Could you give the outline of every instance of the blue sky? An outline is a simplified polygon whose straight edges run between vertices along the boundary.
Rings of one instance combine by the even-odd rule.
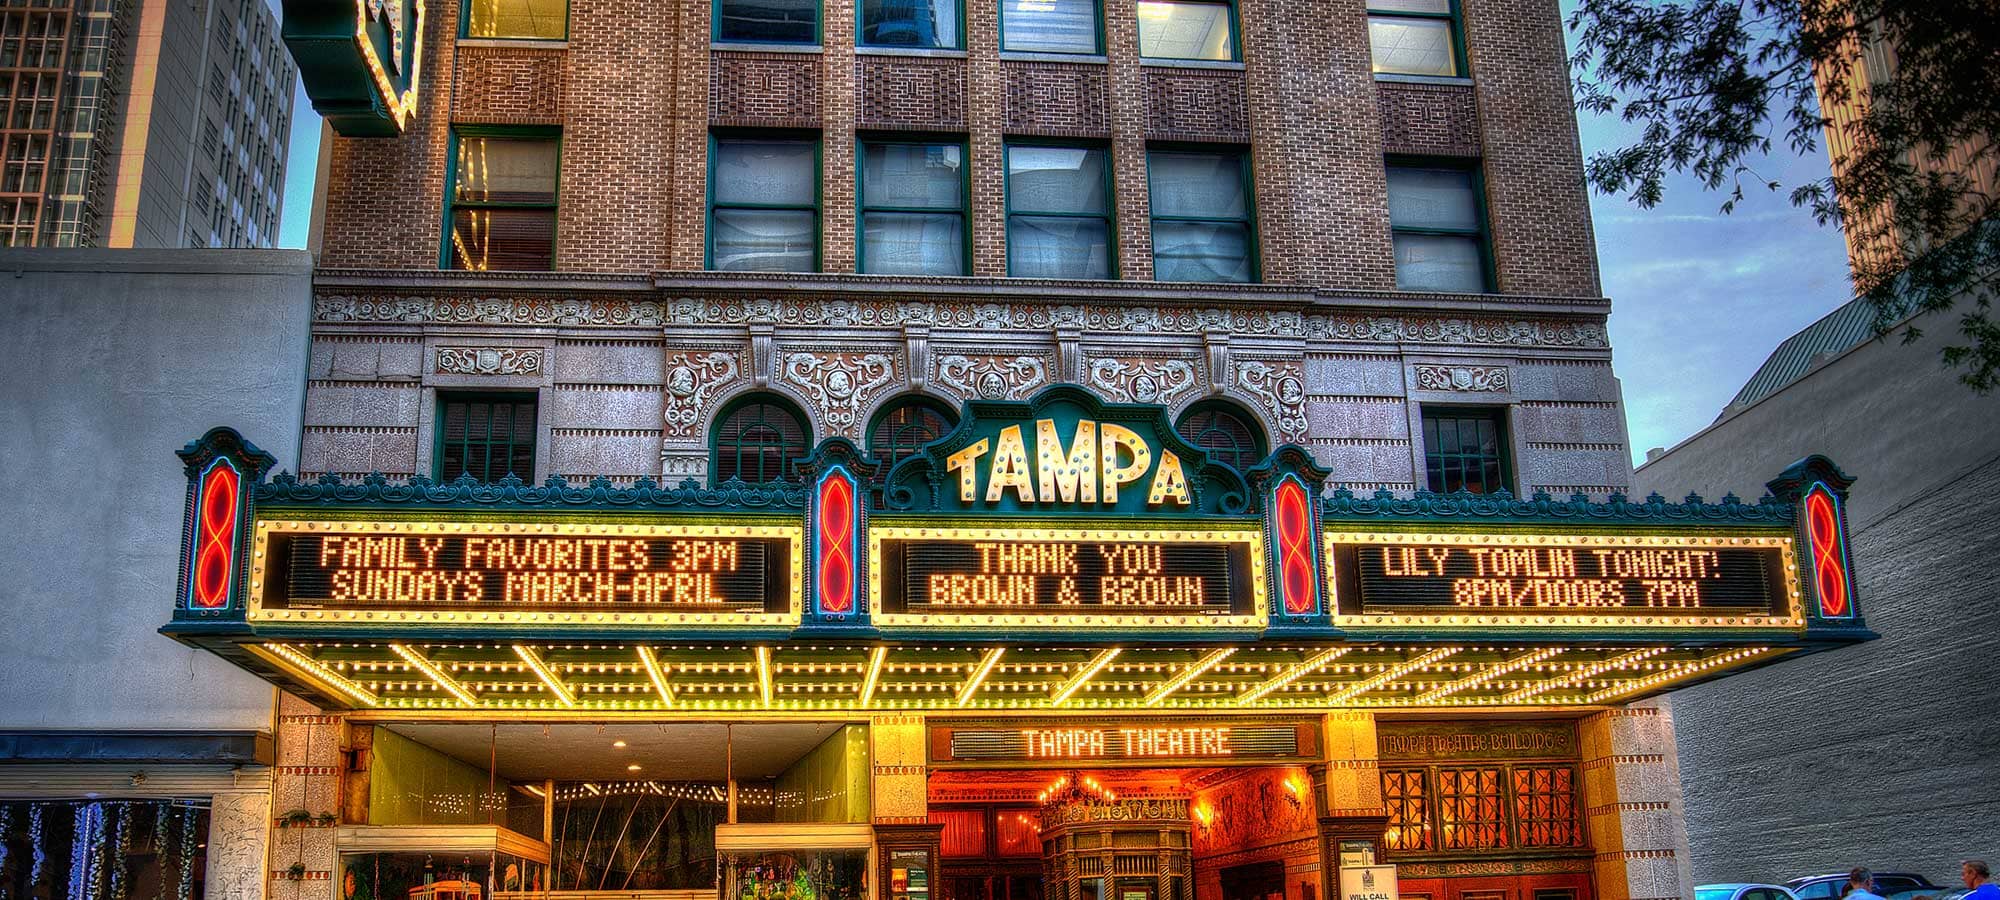
[[[1644,211],[1618,197],[1592,196],[1604,291],[1614,302],[1610,325],[1615,369],[1622,381],[1633,453],[1640,460],[1648,447],[1671,446],[1709,424],[1779,341],[1833,309],[1849,297],[1843,241],[1836,229],[1818,227],[1808,212],[1793,208],[1782,193],[1751,192],[1731,215],[1720,214],[1721,196],[1706,192],[1691,178],[1670,183],[1664,204]],[[301,92],[294,118],[280,246],[301,248],[306,244],[321,125]],[[1784,151],[1753,166],[1759,174],[1788,185],[1824,174],[1827,164],[1823,149],[1802,158]],[[1615,146],[1623,129],[1616,120],[1585,118],[1579,123],[1584,154]],[[1565,15],[1576,0],[1563,0]]]

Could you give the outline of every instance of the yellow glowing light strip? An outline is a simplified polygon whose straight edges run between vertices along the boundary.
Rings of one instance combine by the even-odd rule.
[[[289,645],[278,643],[246,644],[246,648],[273,661],[288,664],[309,680],[317,682],[322,686],[364,707],[378,706],[381,702],[378,694],[327,667],[319,661]]]
[[[525,645],[516,644],[511,648],[527,665],[564,707],[573,708],[577,705],[576,696],[556,675],[533,649]]]
[[[1144,696],[1142,703],[1146,706],[1153,706],[1158,704],[1216,666],[1235,653],[1237,648],[1233,647],[1225,647],[1214,650],[1180,672],[1170,679],[1157,685]]]
[[[652,685],[665,706],[671,707],[675,705],[674,695],[666,680],[664,669],[652,647],[642,646],[637,647],[637,653]]]
[[[1746,660],[1763,656],[1772,652],[1770,647],[1753,647],[1720,654],[1704,659],[1687,662],[1643,678],[1633,680],[1629,683],[1608,688],[1590,696],[1587,702],[1595,704],[1680,680],[1699,673]]]
[[[1489,667],[1421,695],[1412,702],[1419,704],[1430,703],[1459,692],[1478,686],[1502,675],[1517,671],[1545,661],[1563,652],[1566,648],[1552,647],[1540,649]]]
[[[1652,647],[1629,652],[1597,664],[1589,666],[1563,677],[1520,689],[1501,698],[1503,703],[1514,703],[1549,691],[1583,682],[1601,673],[1615,669],[1625,668],[1668,651],[1668,647]]]
[[[1396,665],[1385,671],[1333,694],[1326,699],[1327,705],[1337,705],[1386,685],[1414,671],[1421,669],[1459,652],[1463,648],[1455,647],[1445,647],[1430,651],[1422,656]]]
[[[759,695],[764,706],[769,707],[773,704],[774,690],[771,650],[766,646],[760,645],[754,648],[757,674]]]
[[[1273,692],[1283,689],[1309,674],[1319,671],[1327,665],[1351,652],[1352,648],[1338,647],[1327,649],[1284,672],[1238,695],[1234,701],[1239,705],[1246,705],[1257,702]]]
[[[987,652],[968,679],[958,690],[955,701],[957,706],[966,707],[1006,651],[1004,647],[994,647]]]
[[[387,646],[410,665],[427,676],[439,687],[467,706],[478,706],[478,700],[470,691],[422,654],[402,644],[392,642]]]
[[[877,687],[889,650],[888,646],[877,646],[871,654],[859,695],[858,706],[864,708],[869,706]]]
[[[1122,653],[1122,648],[1111,648],[1099,652],[1078,671],[1052,693],[1049,700],[1050,706],[1061,706]]]

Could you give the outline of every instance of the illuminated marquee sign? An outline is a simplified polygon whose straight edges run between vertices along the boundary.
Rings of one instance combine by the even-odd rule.
[[[1262,763],[1306,757],[1316,752],[1316,738],[1309,727],[1288,723],[1240,723],[1133,722],[1104,725],[1033,724],[1016,727],[988,726],[941,726],[932,729],[931,748],[933,762],[998,762],[1111,765],[1166,760],[1248,761]]]
[[[729,624],[782,624],[796,621],[800,562],[798,527],[747,525],[650,525],[452,522],[313,522],[265,521],[257,528],[253,618],[329,621],[532,621],[701,622],[704,617]]]
[[[1260,534],[1254,530],[993,528],[939,528],[877,525],[870,529],[871,581],[880,625],[936,625],[974,620],[994,624],[1033,624],[1033,617],[1066,622],[1083,617],[1129,625],[1207,617],[1234,625],[1253,625],[1264,615],[1266,584]]]
[[[1790,539],[1781,537],[1468,535],[1464,534],[1329,534],[1328,558],[1340,613],[1361,623],[1378,616],[1409,624],[1542,624],[1798,626],[1799,597]]]
[[[299,67],[301,78],[314,108],[341,135],[351,137],[395,136],[404,132],[415,117],[426,19],[425,0],[348,0],[334,3],[323,0],[285,0],[281,32]]]

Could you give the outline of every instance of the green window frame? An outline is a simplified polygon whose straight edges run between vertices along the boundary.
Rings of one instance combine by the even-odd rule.
[[[534,40],[567,41],[570,11],[568,0],[466,0],[461,4],[458,33],[459,39],[506,40]],[[528,10],[527,17],[540,25],[546,25],[551,16],[544,12],[536,11],[537,7],[560,6],[560,30],[546,30],[540,33],[480,33],[482,18],[486,20],[486,29],[498,28],[496,20],[503,19],[498,13],[499,8],[512,6]]]
[[[923,395],[911,394],[889,401],[873,418],[867,430],[866,445],[869,454],[879,462],[878,480],[885,478],[890,468],[902,460],[917,455],[924,445],[948,434],[956,427],[958,420],[954,411],[944,403]]]
[[[481,483],[494,484],[510,473],[531,485],[535,479],[538,400],[536,392],[440,391],[436,395],[435,445],[432,477],[441,482],[450,482],[467,473]]]
[[[1443,494],[1463,491],[1479,494],[1489,494],[1501,490],[1512,490],[1511,447],[1505,407],[1459,407],[1426,405],[1420,408],[1421,428],[1425,459],[1426,487],[1430,492]]]
[[[1065,142],[1024,142],[1009,142],[1003,149],[1003,168],[1005,175],[1005,198],[1007,221],[1008,273],[1012,277],[1041,277],[1104,280],[1116,279],[1119,273],[1117,225],[1113,186],[1113,162],[1110,148],[1099,143]],[[1016,150],[1078,151],[1097,154],[1102,181],[1102,208],[1099,212],[1026,207],[1020,202],[1015,186],[1014,162]],[[1035,219],[1061,219],[1080,223],[1101,222],[1105,239],[1105,266],[1102,274],[1079,275],[1024,273],[1016,262],[1015,253],[1021,246],[1015,235],[1017,226],[1026,226]]]
[[[1245,231],[1245,263],[1247,275],[1244,279],[1203,279],[1218,283],[1258,283],[1261,279],[1260,251],[1256,215],[1251,153],[1248,149],[1238,148],[1221,149],[1210,146],[1161,145],[1148,148],[1149,208],[1154,256],[1154,279],[1164,281],[1171,279],[1161,278],[1160,223],[1210,224],[1220,226],[1240,225]],[[1157,183],[1157,161],[1165,156],[1208,156],[1234,159],[1238,171],[1243,213],[1239,216],[1168,214],[1159,213],[1161,193]]]
[[[711,430],[710,485],[719,485],[733,479],[755,484],[789,480],[788,463],[809,455],[812,445],[809,421],[796,405],[774,393],[757,392],[734,399],[720,411]]]
[[[1000,0],[1000,38],[1002,51],[1012,53],[1033,53],[1087,56],[1101,56],[1105,54],[1104,7],[1101,0],[1050,0],[1055,3],[1075,3],[1089,6],[1092,18],[1091,28],[1092,44],[1089,49],[1062,49],[1047,42],[1039,46],[1030,45],[1020,34],[1028,30],[1023,22],[1010,26],[1010,10],[1020,9],[1022,14],[1051,14],[1056,10],[1032,8],[1041,5],[1035,0]],[[1023,46],[1012,46],[1010,42],[1021,39]]]
[[[708,150],[709,176],[706,180],[707,212],[705,235],[705,267],[710,270],[740,271],[818,272],[822,266],[823,218],[821,211],[823,200],[823,146],[818,137],[794,133],[723,132],[710,134]],[[733,144],[778,144],[811,147],[811,203],[766,203],[735,199],[718,199],[716,185],[718,152],[724,145]],[[803,269],[779,269],[733,266],[718,269],[716,253],[718,210],[726,214],[733,211],[809,212],[812,220],[812,251],[809,266]]]
[[[719,43],[767,44],[790,46],[817,46],[823,42],[824,3],[819,0],[814,0],[814,5],[811,36],[810,40],[781,38],[763,38],[739,35],[724,35],[725,20],[732,18],[725,15],[727,7],[745,5],[744,0],[714,0],[711,7],[711,41]]]
[[[1378,75],[1411,75],[1437,77],[1465,77],[1469,71],[1465,49],[1463,21],[1459,0],[1367,0],[1367,14],[1370,37],[1372,71]],[[1438,71],[1398,65],[1392,60],[1385,65],[1385,58],[1393,57],[1396,48],[1383,46],[1386,40],[1405,40],[1420,36],[1415,29],[1441,35],[1450,43],[1446,58],[1450,66],[1449,71]]]
[[[885,137],[858,141],[856,160],[857,248],[857,270],[865,274],[887,274],[965,276],[970,274],[971,261],[969,152],[966,141]],[[958,159],[958,204],[954,207],[939,205],[901,205],[870,197],[867,187],[869,157],[875,154],[885,154],[893,148],[923,148],[927,153],[932,150],[955,151]],[[886,219],[893,217],[954,217],[959,234],[958,247],[958,271],[887,271],[881,258],[872,259],[868,248],[871,216]]]
[[[557,259],[561,171],[561,131],[553,127],[511,127],[455,126],[449,137],[439,264],[441,269],[490,270],[486,267],[456,264],[462,259],[456,251],[465,248],[457,230],[457,213],[464,212],[512,213],[525,221],[531,212],[537,220],[545,213],[548,223],[548,264],[544,267],[512,271],[554,271]],[[554,149],[555,179],[554,188],[546,200],[525,201],[459,198],[463,162],[461,158],[466,141],[485,139],[552,143]]]
[[[1235,0],[1138,0],[1137,11],[1139,53],[1142,60],[1199,60],[1219,62],[1236,62],[1242,59],[1242,41],[1240,15]],[[1146,41],[1148,19],[1171,18],[1176,7],[1221,7],[1224,11],[1224,22],[1228,30],[1226,56],[1212,54],[1191,56],[1182,54],[1167,55],[1149,54]]]
[[[1233,467],[1239,472],[1243,472],[1261,462],[1268,454],[1266,441],[1257,419],[1232,401],[1211,399],[1197,402],[1182,413],[1175,424],[1175,431],[1189,443],[1208,452],[1211,460]]]
[[[890,7],[899,12],[906,12],[913,17],[919,12],[919,8],[933,5],[932,0],[857,0],[855,7],[856,46],[883,49],[936,50],[964,50],[967,44],[966,5],[962,0],[943,0],[955,8],[955,23],[949,34],[950,43],[939,43],[940,34],[930,33],[928,44],[921,41],[923,34],[921,30],[911,32],[912,40],[889,40],[884,37],[882,23],[878,23],[874,36],[870,36],[868,21],[869,6]],[[899,35],[903,32],[890,30],[889,35]]]
[[[1397,285],[1399,289],[1450,292],[1493,293],[1496,289],[1496,274],[1491,245],[1490,228],[1483,175],[1476,162],[1455,159],[1443,160],[1426,158],[1390,157],[1385,162],[1385,183],[1389,196],[1392,249],[1397,255]],[[1476,288],[1430,285],[1407,281],[1401,260],[1410,238],[1420,240],[1425,236],[1469,239],[1476,249],[1480,281]],[[1465,180],[1472,211],[1470,224],[1462,226],[1441,225],[1434,222],[1411,222],[1408,217],[1399,216],[1396,183],[1404,174],[1416,176],[1448,174]]]

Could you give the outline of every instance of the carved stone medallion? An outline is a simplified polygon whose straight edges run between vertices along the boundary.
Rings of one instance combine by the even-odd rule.
[[[1286,442],[1304,442],[1309,426],[1305,411],[1305,393],[1302,364],[1295,361],[1253,360],[1242,360],[1237,364],[1235,382],[1238,387],[1261,400],[1272,417],[1279,439]]]
[[[1001,399],[1020,400],[1048,382],[1048,360],[1039,356],[1028,356],[947,354],[939,359],[937,365],[937,380],[964,399]]]
[[[473,375],[536,375],[543,370],[545,350],[540,348],[482,347],[437,347],[435,354],[435,371],[440,374]]]
[[[787,353],[784,358],[781,379],[800,387],[820,409],[823,421],[831,433],[859,437],[857,426],[858,413],[878,391],[896,379],[896,364],[888,353]]]
[[[698,425],[709,402],[721,388],[739,376],[738,354],[722,351],[690,351],[670,354],[664,361],[664,424],[668,437],[694,438]]]
[[[1507,366],[1479,366],[1432,364],[1416,364],[1415,369],[1417,389],[1432,391],[1481,392],[1505,392],[1511,390],[1511,376]]]
[[[1180,396],[1196,386],[1198,379],[1194,364],[1185,359],[1133,358],[1107,357],[1091,360],[1088,373],[1089,384],[1114,401],[1170,405]]]

